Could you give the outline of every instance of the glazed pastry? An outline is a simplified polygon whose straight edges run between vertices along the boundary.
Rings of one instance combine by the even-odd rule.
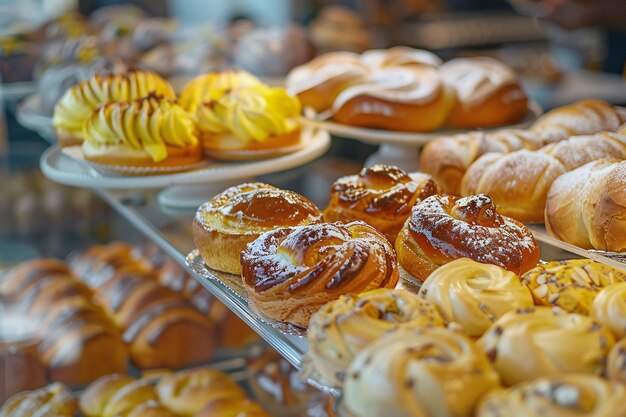
[[[616,343],[609,354],[606,366],[606,377],[612,380],[618,381],[626,385],[626,338],[623,338]]]
[[[336,98],[332,106],[332,116],[335,121],[344,124],[368,128],[415,132],[427,132],[439,128],[447,118],[454,103],[454,91],[441,79],[437,70],[426,66],[387,67],[376,69],[360,83],[344,89]]]
[[[193,225],[193,236],[195,244],[207,265],[213,269],[236,274],[241,274],[240,256],[247,244],[253,241],[262,233],[276,228],[311,224],[321,222],[321,213],[313,203],[295,192],[282,190],[262,183],[247,183],[227,189],[199,207]]]
[[[626,281],[626,273],[592,260],[586,259],[573,259],[575,260],[554,261],[539,265],[522,276],[523,283],[531,290],[536,305],[553,306],[558,307],[568,312],[586,315],[590,313],[591,305],[595,298],[602,289],[615,283]]]
[[[509,311],[517,309],[534,307],[533,298],[530,292],[522,283],[517,275],[498,266],[480,263],[467,258],[461,258],[450,262],[436,269],[421,286],[419,294],[438,308],[446,322],[455,322],[460,324],[468,335],[472,337],[479,337],[490,327],[493,322]]]
[[[390,331],[400,328],[407,328],[411,329],[424,326],[444,326],[444,320],[435,306],[429,302],[406,290],[377,289],[365,293],[345,295],[323,306],[311,319],[307,334],[309,345],[307,357],[314,372],[322,377],[330,386],[341,387],[345,378],[347,368],[358,353]]]
[[[378,417],[382,416],[409,417],[435,416],[440,417],[471,417],[480,398],[488,391],[499,386],[499,378],[482,352],[464,335],[442,328],[423,328],[410,331],[398,331],[385,336],[367,347],[359,353],[349,367],[343,393],[343,408],[350,417]]]
[[[494,59],[484,57],[482,58],[458,58],[447,62],[440,67],[440,71],[442,79],[454,88],[457,98],[457,102],[447,120],[447,124],[456,128],[467,128],[486,127],[509,124],[519,121],[528,113],[528,100],[514,71],[504,64]]]
[[[618,282],[607,286],[599,292],[591,305],[589,315],[595,320],[609,329],[618,340],[626,337],[626,282]],[[612,277],[602,274],[598,274],[600,278],[605,280]],[[626,279],[626,275],[621,273],[622,279]]]
[[[582,248],[616,252],[626,251],[626,219],[623,215],[626,210],[626,162],[615,159],[601,159],[587,164],[563,175],[555,180],[548,191],[546,199],[545,221],[548,232],[553,236],[566,242]]]
[[[261,84],[261,81],[251,74],[244,71],[231,71],[213,72],[196,77],[186,85],[179,97],[178,102],[184,109],[192,113],[195,113],[199,105],[204,102],[208,102],[216,100],[220,98],[229,91],[242,87],[247,87]]]
[[[429,51],[400,46],[396,46],[388,49],[369,50],[361,54],[360,59],[364,64],[373,69],[384,67],[407,66],[424,66],[436,68],[442,64],[442,60],[437,56]]]
[[[459,258],[465,257],[481,263],[497,265],[519,275],[534,267],[539,262],[539,247],[531,232],[524,226],[516,221],[500,215],[495,205],[487,195],[483,194],[459,199],[452,196],[431,196],[414,207],[411,216],[402,229],[396,241],[395,247],[400,265],[412,276],[419,281],[423,281],[440,266]]]
[[[83,123],[98,106],[111,102],[128,102],[146,97],[150,94],[157,94],[168,100],[175,100],[175,94],[173,88],[157,74],[147,71],[129,71],[124,74],[94,75],[89,79],[79,83],[68,89],[55,106],[53,118],[53,124],[56,130],[58,139],[61,146],[68,146],[83,143]]]
[[[46,387],[31,391],[26,391],[15,395],[7,400],[0,409],[0,417],[37,417],[44,416],[67,417],[74,417],[76,410],[76,402],[71,392],[65,385],[55,382]]]
[[[200,413],[197,414],[196,417],[273,417],[263,410],[260,405],[248,399],[230,398],[220,398],[209,402]]]
[[[309,107],[320,113],[330,109],[337,96],[346,88],[364,81],[369,73],[368,67],[361,62],[358,55],[350,52],[332,52],[317,57],[303,66],[297,67],[288,74],[286,80],[286,89],[289,94],[297,95],[304,108]]]
[[[314,45],[318,53],[324,53],[332,51],[344,51],[361,52],[372,47],[373,39],[365,23],[359,14],[348,8],[336,5],[330,5],[323,8],[315,19],[309,24],[309,34]]]
[[[271,157],[293,152],[301,148],[301,127],[296,119],[300,113],[300,103],[297,97],[288,95],[284,89],[277,87],[268,87],[263,84],[231,90],[217,99],[201,103],[198,107],[196,116],[204,150],[207,155],[220,159],[255,159]]]
[[[192,116],[175,103],[151,95],[145,98],[131,102],[117,102],[104,104],[86,118],[83,129],[83,153],[86,160],[102,164],[141,167],[181,167],[199,162],[202,158],[200,141],[196,135],[194,120]]]
[[[546,377],[523,383],[505,390],[495,390],[487,394],[481,402],[476,417],[489,417],[512,416],[518,417],[561,416],[611,417],[621,415],[626,415],[626,388],[621,384],[605,380],[596,376],[577,374],[564,374]]]
[[[169,409],[181,416],[195,416],[202,410],[205,405],[217,399],[225,398],[238,400],[240,402],[244,400],[246,396],[242,388],[227,375],[220,371],[208,368],[199,368],[179,372],[165,376],[159,382],[156,388],[160,401]]]
[[[242,274],[251,306],[272,319],[306,328],[311,316],[325,304],[345,294],[358,293],[377,288],[394,288],[399,278],[396,258],[392,247],[384,237],[369,225],[359,221],[346,224],[326,223],[283,228],[263,233],[253,242],[249,244],[241,256]]]
[[[359,174],[339,178],[332,186],[329,205],[324,211],[324,221],[329,222],[348,222],[356,220],[361,220],[369,224],[385,235],[390,242],[395,242],[398,233],[411,213],[411,209],[415,204],[432,195],[441,193],[438,187],[430,176],[419,173],[408,174],[396,166],[378,165],[368,168],[364,168]]]
[[[23,262],[14,267],[0,277],[0,295],[5,298],[14,300],[19,297],[31,286],[40,280],[50,276],[61,275],[72,275],[71,271],[65,262],[50,258],[42,258],[40,259],[35,259]]]
[[[609,352],[614,344],[614,339],[608,329],[598,324],[588,317],[576,314],[568,314],[562,310],[545,307],[538,307],[509,312],[495,322],[492,326],[478,341],[478,345],[487,355],[500,375],[504,384],[508,386],[541,377],[557,375],[564,372],[569,373],[601,374]]]

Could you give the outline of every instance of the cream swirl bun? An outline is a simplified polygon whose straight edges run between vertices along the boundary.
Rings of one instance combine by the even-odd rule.
[[[516,309],[534,307],[533,299],[529,290],[522,284],[520,279],[517,275],[498,266],[480,263],[467,258],[460,258],[442,266],[434,271],[422,285],[418,294],[438,307],[447,322],[456,322],[461,325],[469,336],[481,336],[496,320],[509,311]]]
[[[387,49],[374,49],[363,52],[360,57],[361,62],[371,68],[389,67],[409,65],[426,66],[437,68],[442,64],[442,60],[436,55],[428,51],[402,46],[397,46]]]
[[[471,417],[480,398],[488,391],[499,386],[499,379],[486,357],[468,337],[444,328],[429,328],[425,327],[411,331],[401,330],[391,333],[371,344],[360,352],[349,366],[343,392],[343,408],[350,417],[378,417],[382,416],[405,417]]]
[[[61,146],[67,146],[81,143],[84,122],[98,106],[111,102],[128,102],[146,97],[150,94],[161,95],[164,99],[175,100],[175,92],[168,82],[155,73],[148,71],[129,71],[123,74],[94,75],[90,78],[73,86],[66,91],[56,104],[53,115],[53,123]]]
[[[607,327],[614,335],[618,339],[626,337],[626,282],[620,282],[606,287],[601,291],[598,294],[591,305],[590,312],[590,316],[599,323]]]
[[[186,110],[190,112],[195,112],[197,108],[202,102],[216,100],[231,90],[242,87],[247,87],[261,84],[261,81],[253,75],[244,71],[231,70],[220,72],[214,72],[198,76],[189,82],[182,91],[178,100],[180,105]]]
[[[576,314],[567,314],[561,310],[544,307],[537,307],[533,309],[521,309],[507,313],[493,324],[491,328],[478,340],[478,345],[488,356],[501,376],[504,384],[509,386],[536,378],[564,373],[577,373],[597,374],[601,373],[608,354],[614,343],[614,339],[609,330],[595,322],[589,317]]]
[[[151,95],[145,98],[131,102],[120,102],[108,103],[95,110],[85,121],[83,128],[84,141],[82,146],[85,159],[93,162],[112,165],[137,166],[167,166],[172,167],[189,165],[201,160],[201,147],[195,131],[195,126],[192,116],[173,102]]]
[[[528,417],[614,417],[626,415],[626,386],[616,382],[606,380],[596,376],[581,374],[562,374],[541,378],[520,384],[505,390],[495,390],[487,394],[481,402],[476,417],[502,417],[507,416]]]
[[[344,295],[322,307],[311,319],[307,333],[309,344],[308,358],[312,369],[333,386],[341,386],[345,377],[346,370],[356,354],[369,344],[379,339],[383,334],[398,328],[416,328],[422,326],[443,326],[444,322],[436,307],[429,302],[406,290],[378,289],[364,293]]]

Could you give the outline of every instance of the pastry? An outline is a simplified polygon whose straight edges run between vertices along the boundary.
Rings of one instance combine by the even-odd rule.
[[[17,394],[7,400],[0,409],[0,417],[38,417],[43,416],[66,417],[74,417],[76,410],[76,402],[70,390],[63,384],[56,382],[45,387],[32,391],[25,391]]]
[[[539,261],[539,247],[531,232],[519,222],[501,215],[489,196],[481,194],[475,196],[460,198],[449,196],[431,196],[414,207],[411,216],[402,229],[395,244],[399,263],[409,274],[419,281],[423,281],[440,266],[456,259],[465,257],[481,263],[497,265],[519,275],[534,267]]]
[[[572,259],[574,260],[554,261],[541,264],[527,272],[522,277],[523,282],[531,290],[536,305],[553,306],[558,307],[568,312],[586,315],[590,314],[592,302],[602,289],[615,283],[626,281],[626,273],[592,260],[586,259]]]
[[[409,215],[413,206],[429,196],[440,193],[439,188],[429,175],[418,173],[412,173],[408,174],[398,167],[385,165],[376,165],[369,168],[364,168],[359,174],[339,178],[332,186],[329,205],[324,211],[324,221],[329,222],[348,222],[356,220],[361,220],[369,224],[385,235],[389,241],[393,243]]]
[[[307,356],[311,368],[331,386],[340,387],[345,379],[347,369],[355,356],[367,346],[380,338],[389,331],[400,328],[417,328],[423,326],[444,326],[444,320],[435,305],[405,290],[377,289],[365,293],[345,295],[323,306],[311,319],[307,333],[309,348]]]
[[[300,103],[297,97],[288,95],[284,89],[277,87],[269,87],[262,85],[254,86],[236,88],[216,99],[201,103],[198,107],[196,117],[205,154],[218,159],[257,159],[271,157],[293,152],[303,147],[302,130],[296,118],[300,115]]]
[[[92,382],[83,392],[80,397],[79,406],[81,413],[88,417],[99,417],[104,415],[104,412],[112,397],[124,387],[135,381],[135,379],[129,376],[121,374],[108,374]]]
[[[498,376],[483,353],[464,335],[442,328],[422,328],[410,331],[399,331],[385,336],[362,350],[350,365],[344,386],[342,407],[350,417],[378,417],[382,416],[409,417],[435,416],[440,417],[471,417],[480,398],[488,391],[499,386]]]
[[[126,415],[135,409],[138,405],[143,404],[149,401],[157,401],[158,399],[155,389],[149,381],[145,380],[135,380],[120,386],[117,390],[113,392],[114,386],[110,390],[106,389],[102,390],[101,395],[103,396],[102,400],[105,404],[103,410],[100,415],[102,417],[114,417],[122,415]],[[117,384],[113,383],[116,388]]]
[[[447,119],[447,124],[456,128],[466,128],[487,127],[515,123],[524,117],[528,111],[528,100],[514,71],[503,63],[490,58],[484,57],[480,58],[462,58],[454,59],[443,64],[440,68],[440,73],[443,80],[454,88],[457,98],[457,102]]]
[[[49,276],[60,275],[71,275],[71,271],[68,266],[64,262],[54,259],[41,258],[27,261],[21,263],[12,268],[6,273],[0,276],[0,295],[10,300],[15,300],[26,291],[28,287]]]
[[[82,147],[84,156],[87,161],[109,165],[138,167],[182,167],[199,162],[202,157],[201,145],[196,133],[194,118],[175,103],[150,94],[147,98],[129,102],[117,102],[104,104],[86,118],[83,128],[84,141]]]
[[[15,335],[9,335],[7,331],[1,329],[0,334],[0,376],[0,404],[2,404],[10,397],[22,391],[31,390],[44,386],[47,379],[47,371],[38,354],[38,346],[39,340],[35,337],[19,337],[15,338]],[[0,327],[5,327],[8,320],[6,318]]]
[[[620,281],[607,286],[598,293],[590,307],[589,315],[599,323],[607,327],[614,335],[618,339],[626,338],[626,282]],[[606,274],[599,273],[599,278],[606,280],[612,278],[610,274]],[[622,279],[626,279],[626,274],[621,273]],[[616,270],[614,276],[619,276]]]
[[[282,190],[262,183],[248,183],[226,189],[198,208],[193,225],[193,239],[206,264],[213,269],[236,274],[241,274],[240,256],[247,244],[253,241],[262,233],[276,228],[311,224],[320,222],[322,215],[315,205],[307,199],[294,192]]]
[[[626,414],[626,388],[621,384],[605,380],[596,376],[577,374],[564,374],[545,377],[520,384],[505,390],[495,390],[487,394],[481,402],[476,417],[493,417],[508,416],[525,417],[548,416],[561,416],[612,417]]]
[[[181,416],[196,416],[206,404],[221,398],[234,399],[240,402],[246,399],[245,392],[229,376],[218,370],[207,368],[199,368],[179,372],[165,376],[158,383],[156,388],[160,401],[169,409]]]
[[[394,288],[399,278],[396,257],[391,246],[384,236],[367,224],[358,221],[346,224],[325,223],[283,228],[263,233],[254,242],[250,243],[241,255],[242,275],[251,307],[274,320],[285,322],[306,328],[311,316],[325,304],[345,294],[358,293],[377,288]]]
[[[614,339],[608,329],[598,324],[588,317],[577,314],[568,314],[562,310],[545,307],[538,307],[527,309],[521,309],[507,313],[495,322],[491,327],[478,341],[478,345],[487,355],[500,375],[504,384],[508,386],[541,377],[569,373],[601,374],[609,352],[614,344]]]
[[[519,277],[514,273],[495,265],[479,263],[467,258],[461,258],[452,261],[436,269],[421,286],[419,294],[439,309],[445,321],[459,323],[470,337],[480,337],[491,325],[495,321],[507,312],[513,310],[534,307],[533,298],[530,292],[522,283]]]
[[[49,311],[50,308],[64,299],[72,297],[77,297],[87,299],[91,298],[91,290],[84,284],[71,275],[52,275],[47,277],[40,279],[26,290],[21,293],[19,301],[16,304],[18,309],[32,315],[44,311]]]
[[[213,101],[218,99],[231,90],[242,87],[247,87],[261,84],[261,81],[251,74],[244,71],[240,71],[230,70],[231,71],[213,72],[198,76],[187,84],[181,93],[178,102],[184,109],[194,114],[201,103]]]
[[[177,415],[158,402],[151,400],[138,405],[126,416],[129,417],[178,417]]]
[[[196,417],[272,417],[271,415],[264,411],[260,405],[248,399],[228,398],[220,398],[208,403],[201,412],[196,415]]]
[[[436,68],[442,64],[442,60],[436,55],[428,51],[401,46],[396,46],[388,49],[377,49],[367,51],[361,54],[360,58],[363,63],[369,67],[375,69],[375,68],[401,66],[426,66]]]
[[[441,78],[437,70],[427,66],[404,66],[402,67],[385,67],[374,70],[360,83],[344,89],[336,98],[332,106],[332,118],[339,123],[368,128],[415,132],[427,132],[439,128],[447,118],[454,103],[454,91]]]
[[[626,384],[626,338],[621,338],[614,346],[609,354],[606,366],[606,377],[613,380]]]
[[[545,222],[548,232],[553,236],[568,243],[587,249],[596,249],[605,251],[620,252],[626,251],[626,219],[624,215],[626,208],[626,161],[614,159],[601,159],[589,163],[563,175],[555,180],[548,191],[546,199]]]
[[[157,94],[168,100],[175,100],[174,90],[166,81],[156,74],[148,71],[129,71],[123,74],[96,75],[71,87],[59,100],[54,108],[53,121],[60,146],[69,146],[83,143],[83,126],[84,122],[98,106],[111,102],[127,102],[143,98],[151,94]]]
[[[334,5],[329,5],[320,10],[316,18],[310,23],[309,30],[310,37],[318,53],[326,53],[332,51],[343,51],[362,52],[372,47],[374,40],[365,23],[359,14],[345,7]]]

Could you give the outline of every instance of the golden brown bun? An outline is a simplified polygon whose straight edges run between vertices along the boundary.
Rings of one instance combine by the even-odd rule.
[[[15,299],[21,295],[29,287],[45,277],[53,275],[71,275],[70,269],[64,262],[54,259],[48,259],[42,258],[23,262],[17,265],[0,278],[0,295],[9,299]]]
[[[85,299],[90,299],[92,294],[89,288],[84,284],[71,275],[53,275],[38,280],[35,284],[31,285],[27,290],[22,293],[18,306],[24,311],[28,311],[29,315],[34,315],[49,311],[55,305],[68,298],[72,298],[77,297]]]
[[[0,417],[41,417],[45,416],[56,417],[73,417],[77,411],[76,402],[70,390],[61,383],[56,382],[38,390],[22,392],[12,397],[4,403],[0,409]]]
[[[432,195],[440,193],[439,187],[429,175],[418,173],[408,174],[398,167],[385,165],[378,165],[363,169],[359,174],[340,178],[332,186],[329,205],[324,211],[324,221],[329,222],[339,221],[346,223],[357,220],[361,220],[369,224],[385,235],[389,241],[393,243],[415,204]]]
[[[537,265],[540,258],[539,247],[531,232],[521,223],[501,215],[490,197],[482,194],[474,196],[461,198],[450,196],[432,196],[415,206],[409,219],[406,223],[396,241],[395,247],[400,265],[412,276],[422,282],[438,267],[459,258],[469,258],[477,262],[496,265],[520,275]]]
[[[70,255],[70,264],[73,271],[85,282],[91,287],[97,287],[101,285],[100,271],[105,268],[112,269],[118,269],[125,265],[132,264],[143,264],[134,250],[133,246],[125,242],[111,242],[106,245],[94,245],[81,252]]]
[[[111,399],[120,389],[134,381],[134,378],[121,374],[108,374],[96,380],[85,389],[80,397],[79,403],[80,411],[87,417],[99,417],[103,415],[106,408]]]
[[[461,102],[456,103],[446,123],[455,128],[466,129],[481,127],[502,126],[514,123],[524,118],[528,111],[528,103],[526,95],[519,84],[506,86],[501,89],[478,106],[468,106]]]
[[[213,269],[236,274],[241,274],[240,256],[247,244],[253,241],[263,232],[281,227],[311,224],[321,221],[322,214],[313,203],[295,192],[282,190],[263,183],[250,183],[232,187],[227,189],[199,207],[193,225],[193,236],[195,244],[207,265]]]
[[[195,144],[179,147],[166,145],[167,153],[167,158],[161,161],[156,162],[145,152],[130,151],[126,146],[109,146],[105,150],[99,149],[97,153],[86,151],[83,146],[84,157],[88,161],[100,164],[136,167],[183,167],[197,163],[202,159],[202,144],[199,142]]]
[[[157,401],[158,397],[155,389],[149,381],[143,380],[135,380],[123,385],[117,391],[102,392],[107,395],[112,394],[108,400],[100,417],[109,417],[126,416],[131,412],[139,405],[143,404],[150,401]]]
[[[22,391],[35,389],[44,386],[47,380],[46,369],[44,365],[39,358],[37,351],[38,343],[36,339],[20,341],[2,341],[0,338],[0,373],[2,380],[0,383],[0,404],[4,403],[8,398]]]
[[[626,188],[626,162],[615,159],[604,159],[591,162],[560,177],[552,184],[547,195],[545,215],[546,228],[550,234],[566,242],[583,248],[617,252],[626,251]]]
[[[250,400],[246,399],[221,398],[214,401],[209,402],[200,412],[196,417],[273,417],[263,410],[260,405]]]

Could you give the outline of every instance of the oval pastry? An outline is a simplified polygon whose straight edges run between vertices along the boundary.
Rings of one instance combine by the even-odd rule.
[[[479,400],[484,393],[499,386],[499,379],[486,357],[467,337],[444,328],[422,328],[411,331],[396,331],[373,343],[359,353],[349,367],[343,393],[343,407],[350,417],[424,417],[428,416],[447,417],[471,417]]]
[[[392,247],[382,235],[370,226],[362,222],[353,222],[348,224],[326,223],[284,228],[264,233],[248,246],[241,256],[242,275],[249,297],[249,303],[262,313],[275,320],[306,328],[313,313],[326,303],[349,293],[358,293],[377,288],[394,288],[399,278],[396,258]]]
[[[246,183],[227,189],[199,207],[196,213],[192,231],[195,244],[207,265],[212,269],[237,274],[241,274],[240,253],[245,249],[247,244],[255,240],[261,233],[282,227],[307,225],[320,222],[322,215],[318,208],[306,198],[292,191],[281,190],[263,183]]]
[[[589,313],[592,318],[609,329],[618,340],[626,337],[626,282],[619,282],[606,287],[599,292],[593,301]],[[606,275],[600,274],[601,278],[606,278]]]
[[[533,309],[522,309],[509,312],[495,322],[491,328],[478,340],[478,344],[488,356],[501,376],[504,384],[509,386],[543,376],[556,375],[563,372],[574,373],[601,374],[607,356],[614,343],[614,339],[609,330],[598,324],[588,317],[576,314],[567,314],[561,310],[544,307],[537,307]]]
[[[308,357],[311,367],[332,386],[341,386],[347,369],[354,356],[369,344],[379,339],[383,334],[398,328],[416,328],[422,326],[444,326],[444,321],[436,307],[429,302],[406,290],[377,289],[361,294],[348,294],[328,303],[312,316],[307,335],[309,344]]]
[[[539,260],[539,247],[531,232],[522,224],[512,219],[500,215],[490,197],[483,194],[464,198],[449,196],[431,196],[414,207],[411,216],[402,229],[395,244],[400,265],[412,276],[422,282],[438,267],[455,259],[466,257],[478,262],[500,266],[519,275],[534,267]]]
[[[522,283],[517,275],[498,266],[479,263],[467,258],[461,258],[442,266],[433,272],[421,286],[419,294],[439,308],[446,322],[458,322],[469,336],[481,336],[496,320],[509,311],[521,308],[530,308],[534,305],[531,293]]]
[[[324,220],[328,222],[340,221],[345,222],[361,220],[371,225],[386,236],[393,243],[415,204],[432,195],[440,193],[440,189],[430,176],[419,173],[408,174],[397,166],[379,165],[363,169],[358,175],[353,175],[340,178],[333,184],[329,205],[324,211]]]

